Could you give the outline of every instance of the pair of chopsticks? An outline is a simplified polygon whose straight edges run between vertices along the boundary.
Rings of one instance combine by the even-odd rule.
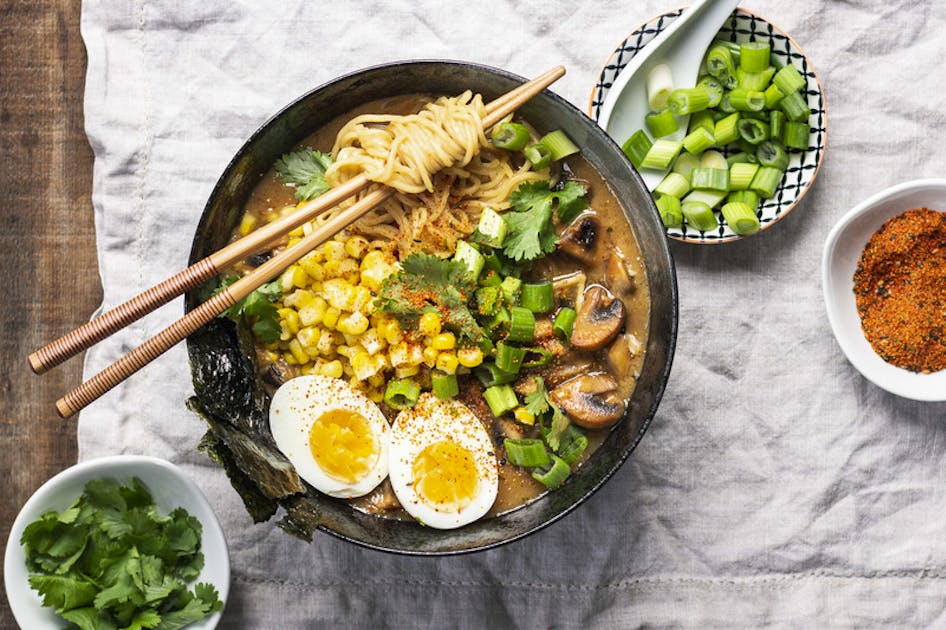
[[[41,374],[186,292],[192,290],[238,262],[266,248],[271,242],[337,205],[346,199],[367,189],[373,183],[364,176],[359,176],[301,206],[288,216],[258,229],[124,303],[36,351],[28,357],[34,373]],[[381,185],[377,185],[360,200],[303,238],[296,244],[264,263],[65,395],[56,402],[57,411],[63,419],[72,416],[262,285],[276,278],[282,271],[392,195],[394,189]],[[510,114],[565,74],[565,67],[557,66],[487,104],[483,125],[488,129]]]

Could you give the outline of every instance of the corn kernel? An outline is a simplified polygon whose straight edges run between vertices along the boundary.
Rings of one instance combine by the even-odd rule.
[[[419,373],[420,369],[418,365],[404,365],[395,368],[395,374],[396,378],[400,379],[409,377],[417,375]]]
[[[335,348],[336,352],[340,355],[350,360],[354,354],[358,349],[353,346],[351,346],[344,344],[337,344]]]
[[[535,421],[535,416],[527,408],[520,406],[514,410],[514,416],[517,421],[523,424],[534,425]]]
[[[289,341],[289,350],[297,363],[301,365],[307,363],[309,359],[308,355],[302,347],[300,343],[296,338]]]
[[[384,391],[381,389],[371,389],[367,394],[368,398],[373,402],[378,403],[382,402],[384,398]]]
[[[297,262],[312,279],[320,281],[324,278],[324,267],[321,265],[315,252],[311,252]]]
[[[256,227],[257,223],[257,219],[254,215],[250,214],[246,214],[242,217],[239,229],[241,236],[245,236],[248,234]]]
[[[359,380],[366,380],[378,371],[378,367],[375,361],[363,350],[357,350],[351,358],[351,363],[354,375]]]
[[[316,375],[320,372],[314,363],[308,363],[302,367],[300,371],[302,375]]]
[[[419,321],[419,332],[424,335],[430,337],[434,337],[441,333],[441,318],[438,313],[430,312],[426,312],[421,317]]]
[[[304,306],[298,310],[298,314],[300,321],[303,326],[314,326],[321,323],[327,310],[325,300],[321,298],[315,298],[311,304]]]
[[[397,368],[407,364],[408,360],[408,346],[404,341],[390,346],[388,352],[389,359],[393,367]]]
[[[365,315],[357,311],[343,317],[338,321],[337,328],[340,332],[355,335],[359,335],[368,331],[369,321]]]
[[[323,282],[322,292],[329,305],[340,310],[352,310],[353,296],[353,286],[341,279],[336,278]]]
[[[347,257],[347,253],[345,250],[345,245],[337,241],[333,240],[324,244],[323,249],[327,261],[342,261]]]
[[[322,321],[322,325],[327,328],[334,329],[336,326],[340,317],[341,313],[340,309],[332,306],[327,309]]]
[[[283,355],[283,358],[286,363],[290,365],[298,365],[298,362],[291,352],[286,351]]]
[[[458,364],[457,354],[451,352],[441,352],[437,357],[435,365],[440,370],[449,374],[455,374]]]
[[[424,348],[419,344],[415,343],[413,344],[409,344],[408,349],[408,364],[413,365],[418,365],[423,362],[424,358],[423,352]]]
[[[302,346],[306,353],[312,358],[317,358],[319,354],[318,347],[318,343],[320,336],[320,331],[312,327],[305,327],[300,329],[296,335],[296,338]]]
[[[285,321],[288,331],[294,335],[300,330],[300,320],[298,312],[290,308],[281,308],[276,311],[282,321]]]
[[[432,368],[436,363],[439,352],[435,348],[429,347],[423,348],[423,361],[427,366]]]
[[[344,277],[350,274],[358,271],[359,267],[358,262],[350,258],[346,258],[340,262],[338,271],[338,275]]]
[[[315,298],[311,291],[301,289],[297,289],[290,294],[285,296],[282,301],[284,306],[291,307],[298,309],[311,304]]]
[[[371,292],[367,287],[358,285],[353,288],[353,296],[351,310],[356,311],[360,311],[367,315],[373,308],[374,296],[372,296]],[[358,281],[357,276],[354,282]]]
[[[337,278],[339,275],[339,270],[341,266],[340,261],[334,260],[327,260],[323,266],[325,277],[330,278]]]
[[[436,335],[431,341],[430,346],[437,350],[450,350],[456,347],[456,340],[454,334],[450,332],[447,332]]]
[[[372,356],[384,349],[387,345],[385,341],[380,337],[375,329],[369,329],[360,336],[358,341],[365,349]]]
[[[354,235],[345,242],[345,249],[348,254],[354,258],[361,258],[365,253],[369,247],[369,241],[361,235]]]
[[[457,357],[460,365],[469,368],[475,367],[481,364],[483,360],[483,352],[479,347],[473,346],[468,347],[464,347],[457,352]]]
[[[368,384],[373,388],[377,388],[385,384],[385,379],[383,375],[379,373],[376,373],[368,378]]]
[[[333,353],[333,348],[336,346],[334,336],[330,330],[322,330],[316,347],[320,355],[324,356],[328,356]]]
[[[367,253],[363,259],[360,266],[360,277],[361,283],[373,291],[379,291],[382,283],[388,276],[396,270],[392,260],[387,257],[384,253],[378,250],[374,250]]]
[[[281,286],[285,292],[292,287],[306,288],[310,281],[305,271],[298,265],[294,264],[287,268],[280,278]]]
[[[293,237],[300,237],[304,236],[304,231],[302,226],[300,226],[288,232],[288,236]]]
[[[341,362],[338,359],[325,363],[320,367],[319,372],[320,375],[328,377],[339,378],[343,375],[343,367]]]

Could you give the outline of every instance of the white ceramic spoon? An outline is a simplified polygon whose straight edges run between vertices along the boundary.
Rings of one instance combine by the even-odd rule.
[[[620,145],[637,130],[645,127],[644,119],[650,110],[647,97],[646,80],[651,69],[658,64],[667,64],[671,69],[674,87],[691,87],[695,85],[704,54],[715,36],[739,3],[739,0],[697,0],[637,54],[621,71],[605,97],[597,123]],[[643,168],[640,172],[648,189],[653,190],[664,176],[662,172]],[[680,140],[685,134],[689,116],[678,117],[680,129],[665,139]]]

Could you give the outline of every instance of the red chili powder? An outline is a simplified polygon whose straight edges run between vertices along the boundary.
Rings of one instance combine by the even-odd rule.
[[[946,368],[946,252],[946,214],[925,208],[917,208],[905,212],[888,220],[873,234],[861,255],[854,276],[854,293],[865,336],[879,356],[891,364],[915,372],[930,373]]]

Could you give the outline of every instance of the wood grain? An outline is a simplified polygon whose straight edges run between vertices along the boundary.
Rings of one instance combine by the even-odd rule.
[[[59,420],[54,404],[57,397],[81,381],[82,357],[78,357],[40,377],[32,373],[25,358],[34,349],[85,322],[102,299],[96,261],[91,196],[92,155],[84,132],[82,110],[86,57],[79,30],[80,0],[0,0],[0,251],[5,288],[0,311],[0,472],[4,487],[0,497],[0,540],[5,544],[13,520],[23,503],[45,480],[76,461],[75,422]],[[14,628],[15,624],[4,594],[0,601],[0,628]]]

